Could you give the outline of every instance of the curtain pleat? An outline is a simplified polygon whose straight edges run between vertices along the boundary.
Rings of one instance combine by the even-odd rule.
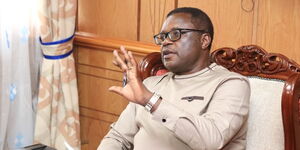
[[[59,150],[67,150],[72,149],[76,150],[80,149],[80,130],[79,115],[78,98],[77,81],[75,71],[75,67],[74,58],[72,54],[73,46],[73,36],[75,28],[75,21],[77,4],[77,0],[41,0],[41,8],[39,12],[41,23],[40,31],[41,33],[41,37],[42,51],[44,55],[40,77],[39,91],[34,141],[37,143],[42,143],[53,147]]]

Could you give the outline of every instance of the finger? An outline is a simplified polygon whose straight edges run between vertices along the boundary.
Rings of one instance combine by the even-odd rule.
[[[113,86],[108,89],[108,90],[115,93],[120,95],[123,96],[122,91],[123,88],[118,86]]]
[[[124,55],[125,59],[127,63],[127,64],[128,67],[132,67],[132,62],[130,62],[130,58],[128,54],[128,52],[125,48],[124,46],[120,46],[120,49],[121,51]]]
[[[126,64],[121,58],[118,53],[116,49],[115,51],[114,49],[113,54],[115,58],[114,62],[115,61],[115,63],[113,62],[115,64],[118,66],[124,71],[128,70],[128,68]]]
[[[133,56],[132,52],[130,50],[128,53],[130,61],[132,64],[132,65],[136,67],[137,66],[137,62]]]
[[[112,62],[115,66],[120,67],[120,66],[117,61],[113,60]]]
[[[138,68],[138,66],[136,61],[134,57],[133,56],[132,52],[130,50],[128,53],[130,60],[131,64],[132,62],[132,66],[133,72],[132,73],[136,74],[138,70],[137,66]]]

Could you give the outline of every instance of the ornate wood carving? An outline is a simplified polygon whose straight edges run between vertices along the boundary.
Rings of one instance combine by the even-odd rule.
[[[241,73],[241,74],[249,76],[259,76],[269,78],[274,78],[284,80],[286,80],[288,76],[295,72],[300,72],[300,66],[295,62],[288,58],[283,55],[275,53],[269,53],[260,47],[255,45],[248,45],[240,47],[236,50],[232,48],[222,48],[215,50],[212,54],[212,60],[218,64],[223,66],[232,71]]]

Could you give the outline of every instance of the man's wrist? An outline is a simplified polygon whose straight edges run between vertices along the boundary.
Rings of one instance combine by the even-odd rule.
[[[162,98],[160,98],[153,106],[150,112],[152,113],[153,112],[157,109],[160,104],[162,100]]]
[[[154,106],[161,98],[161,96],[155,92],[154,92],[152,96],[149,100],[145,106],[145,109],[150,112],[153,112],[151,111]]]

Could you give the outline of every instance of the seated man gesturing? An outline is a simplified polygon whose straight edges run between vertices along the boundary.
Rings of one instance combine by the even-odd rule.
[[[205,149],[209,150],[220,149],[240,150],[245,149],[247,124],[249,104],[250,88],[247,78],[235,73],[229,71],[221,66],[211,62],[210,57],[210,49],[213,38],[213,26],[209,17],[202,11],[196,8],[177,8],[170,12],[165,20],[160,33],[154,36],[156,44],[161,45],[161,58],[164,65],[170,72],[161,76],[150,77],[142,81],[138,73],[137,63],[134,58],[131,52],[127,52],[124,47],[120,49],[125,58],[124,62],[117,51],[113,53],[115,58],[113,63],[118,66],[127,74],[128,82],[126,86],[122,87],[112,86],[109,90],[121,95],[130,101],[127,107],[122,113],[116,123],[112,125],[112,128],[99,145],[98,150],[120,150],[124,149],[147,150],[196,150]]]

